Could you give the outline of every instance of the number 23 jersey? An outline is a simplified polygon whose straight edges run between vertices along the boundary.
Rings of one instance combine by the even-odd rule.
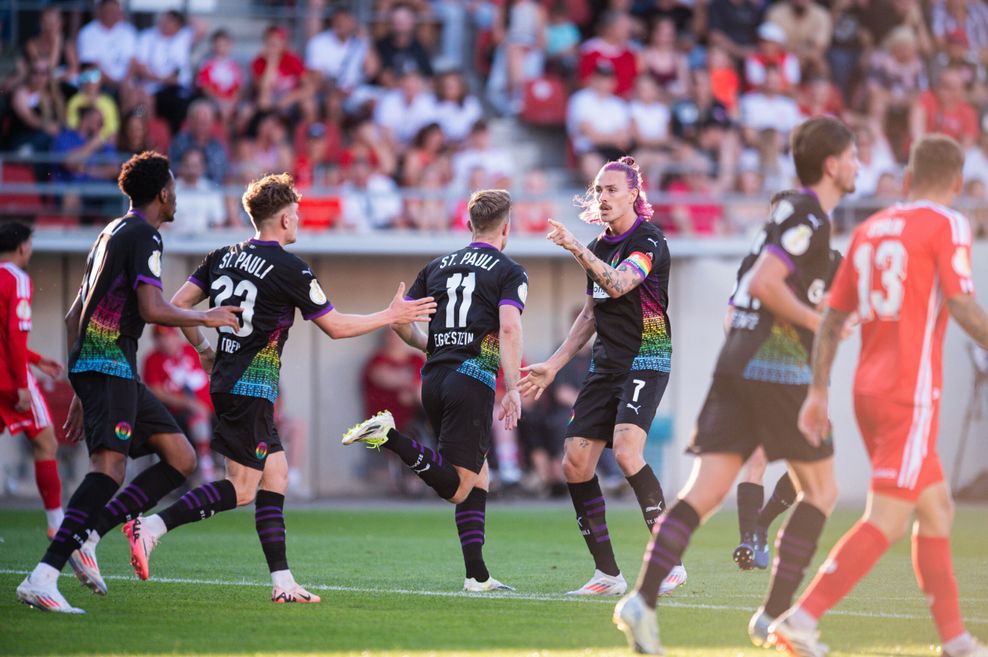
[[[330,312],[333,308],[308,264],[285,250],[277,241],[250,240],[211,251],[189,279],[209,296],[210,306],[242,306],[241,327],[238,331],[225,327],[220,329],[211,381],[211,392],[262,398],[274,403],[278,395],[282,351],[295,317],[295,309],[299,308],[304,319],[311,320]]]
[[[407,295],[414,299],[431,296],[437,301],[437,311],[430,320],[426,363],[423,373],[438,365],[446,366],[495,388],[497,374],[500,364],[499,329],[499,306],[507,304],[523,310],[528,291],[528,278],[525,269],[491,245],[475,242],[462,249],[434,260],[421,270]]]

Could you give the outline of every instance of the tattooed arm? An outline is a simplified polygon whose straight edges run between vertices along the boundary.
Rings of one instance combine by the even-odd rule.
[[[593,254],[587,247],[580,243],[566,227],[560,223],[549,219],[552,230],[546,238],[570,252],[587,272],[591,279],[595,281],[612,298],[619,298],[636,288],[643,280],[641,273],[631,265],[623,263],[616,268],[609,265]]]

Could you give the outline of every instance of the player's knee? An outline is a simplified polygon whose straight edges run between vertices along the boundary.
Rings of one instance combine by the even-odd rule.
[[[30,442],[33,457],[35,461],[51,460],[56,458],[57,444],[54,433],[49,427],[36,435]]]
[[[237,507],[252,504],[256,497],[256,488],[233,482],[236,490],[237,501],[236,499]]]
[[[639,471],[644,465],[643,455],[639,451],[635,445],[615,445],[613,452],[615,459],[619,467],[625,475],[632,475]]]
[[[826,515],[829,516],[835,507],[839,496],[839,491],[836,482],[831,480],[826,480],[803,486],[801,501],[806,502],[814,506]]]
[[[171,451],[168,455],[166,459],[169,465],[178,471],[185,477],[189,477],[195,472],[197,465],[197,459],[195,451],[188,443],[183,440],[181,446]]]
[[[564,456],[562,464],[564,476],[567,482],[581,482],[590,480],[593,476],[593,468],[589,467],[587,463],[582,462],[578,459],[574,459],[568,454]]]

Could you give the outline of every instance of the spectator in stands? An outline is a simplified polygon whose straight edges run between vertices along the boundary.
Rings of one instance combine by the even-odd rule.
[[[966,35],[963,31],[956,31],[947,35],[945,48],[935,54],[933,59],[930,63],[930,76],[934,79],[939,79],[942,72],[949,68],[957,68],[963,75],[964,87],[968,90],[969,100],[978,105],[984,106],[986,99],[985,82],[988,78],[988,72],[985,67],[985,63],[980,59],[977,52],[971,48]]]
[[[831,116],[837,118],[842,118],[844,111],[843,97],[839,89],[833,84],[828,76],[822,72],[816,72],[804,77],[804,82],[801,86],[798,93],[799,111],[805,119],[821,116]]]
[[[866,26],[867,15],[872,4],[871,0],[838,0],[830,4],[833,26],[831,43],[826,53],[827,63],[836,84],[845,98],[850,98],[853,86],[858,79],[859,62],[864,52],[873,46],[873,35]]]
[[[375,42],[375,50],[381,69],[378,76],[378,84],[393,88],[401,75],[413,68],[422,76],[431,77],[433,72],[431,62],[427,51],[415,34],[417,15],[409,4],[397,3],[390,8],[387,35]]]
[[[512,200],[512,221],[515,225],[515,229],[523,233],[546,235],[549,231],[548,220],[554,216],[555,210],[553,203],[546,198],[550,191],[548,180],[543,171],[539,169],[533,169],[525,173],[522,185],[522,195],[518,198]]]
[[[17,59],[17,81],[27,78],[28,63],[40,59],[47,62],[52,72],[53,79],[61,85],[64,94],[69,94],[79,72],[79,60],[74,42],[65,40],[64,29],[61,11],[56,7],[48,7],[42,10],[39,21],[39,33],[28,38],[24,44],[22,56]]]
[[[133,111],[139,112],[144,124],[144,130],[150,148],[163,153],[167,153],[171,139],[171,131],[167,122],[155,114],[155,105],[153,100],[142,86],[127,84],[120,87],[117,94],[118,106],[122,115],[126,116]]]
[[[668,105],[662,102],[660,89],[653,76],[648,72],[639,74],[636,79],[633,97],[628,105],[631,123],[631,138],[634,145],[634,157],[644,172],[647,179],[655,179],[657,173],[656,169],[667,161],[670,149],[670,126],[671,114]]]
[[[116,103],[110,95],[101,92],[101,81],[102,75],[98,67],[94,64],[84,64],[78,77],[79,91],[69,99],[66,109],[66,121],[69,128],[78,128],[80,110],[84,107],[96,107],[101,113],[103,120],[102,136],[107,139],[115,137],[120,127],[120,118]]]
[[[141,32],[138,38],[134,62],[135,82],[140,83],[155,102],[156,114],[167,121],[173,134],[180,129],[192,92],[192,76],[191,53],[197,41],[197,34],[192,27],[186,26],[184,15],[171,9],[158,15],[156,25]]]
[[[361,156],[355,158],[344,171],[344,182],[341,189],[343,200],[341,228],[348,231],[363,232],[393,228],[400,225],[402,206],[402,200],[393,179],[374,171],[368,158]]]
[[[434,163],[424,168],[419,175],[415,187],[414,196],[406,198],[406,217],[408,226],[417,231],[433,233],[444,233],[450,228],[450,213],[444,198],[447,180],[446,173],[441,163]]]
[[[677,48],[675,24],[671,18],[662,18],[654,25],[648,46],[640,52],[638,68],[641,73],[650,75],[663,93],[666,100],[673,100],[683,98],[691,94],[691,82],[688,58]]]
[[[963,173],[965,181],[978,180],[988,187],[988,131],[984,131],[984,118],[982,121],[982,129],[976,144],[968,148],[965,155],[964,168]]]
[[[745,81],[749,89],[756,88],[764,85],[769,67],[778,70],[781,75],[781,91],[787,91],[799,84],[801,75],[799,59],[786,49],[786,33],[778,24],[767,22],[758,27],[758,48],[744,59]]]
[[[872,54],[868,67],[866,87],[869,116],[881,120],[893,122],[898,121],[901,129],[896,132],[903,133],[902,127],[910,107],[920,93],[926,89],[927,83],[925,64],[919,54],[918,41],[914,30],[909,26],[901,25],[890,32],[879,49]]]
[[[930,26],[938,51],[946,50],[949,37],[953,34],[963,34],[972,49],[980,59],[985,60],[988,56],[988,6],[981,0],[933,0],[930,4]]]
[[[383,129],[386,138],[397,148],[408,144],[422,127],[437,120],[438,115],[435,97],[428,88],[416,65],[409,63],[401,70],[397,88],[389,91],[379,100],[374,109],[374,122]]]
[[[856,190],[848,196],[855,199],[870,196],[876,192],[880,178],[883,174],[895,171],[899,168],[895,160],[894,154],[880,126],[872,120],[859,126],[855,130],[855,142],[857,146],[859,167],[856,179]]]
[[[552,65],[568,74],[575,71],[578,62],[581,37],[579,29],[572,19],[564,0],[558,0],[553,5],[548,16],[548,21],[545,32],[545,49],[546,65]]]
[[[300,102],[313,95],[314,90],[302,59],[287,47],[288,34],[286,28],[276,25],[270,25],[265,32],[262,49],[252,62],[251,66],[257,106],[262,111],[275,110],[286,113],[291,112]]]
[[[196,84],[201,93],[218,107],[223,124],[229,125],[233,116],[245,82],[245,76],[241,64],[231,57],[233,43],[230,35],[225,29],[218,29],[211,35],[209,56],[203,63],[196,77]]]
[[[651,0],[647,2],[634,2],[630,11],[647,25],[653,25],[660,20],[672,20],[677,34],[683,34],[694,32],[696,27],[695,23],[696,15],[693,9],[694,3],[690,0]]]
[[[134,26],[123,20],[123,11],[118,0],[101,0],[98,5],[94,19],[80,30],[77,37],[77,50],[79,61],[96,63],[103,75],[103,85],[111,88],[116,88],[128,81],[137,48],[138,35]]]
[[[25,151],[33,153],[43,153],[49,149],[52,139],[57,136],[64,121],[64,99],[52,75],[50,64],[47,60],[37,59],[30,62],[28,69],[29,74],[26,80],[15,88],[11,97],[6,129],[6,149],[13,151]],[[41,167],[35,174],[41,174],[45,168]]]
[[[489,184],[492,180],[511,176],[516,168],[510,150],[506,148],[492,146],[489,127],[486,121],[480,120],[474,124],[467,139],[464,149],[453,156],[452,164],[453,174],[453,188],[460,192],[484,189],[487,184],[478,187],[469,183],[472,173],[479,170],[481,178]]]
[[[54,177],[58,182],[75,183],[89,183],[114,180],[119,170],[119,162],[115,155],[115,150],[106,137],[102,136],[103,119],[98,108],[88,106],[80,111],[78,129],[64,128],[55,139],[52,145],[52,153],[64,159],[55,170]],[[81,196],[75,193],[67,193],[62,198],[62,211],[67,215],[82,215],[87,219],[101,212],[103,199],[95,196]]]
[[[203,479],[209,481],[215,476],[209,443],[212,436],[212,425],[214,412],[209,391],[209,377],[203,369],[194,347],[186,342],[179,331],[172,327],[154,326],[154,348],[144,359],[143,379],[149,389],[168,409],[197,449],[200,472]]]
[[[780,189],[790,188],[796,183],[795,170],[791,158],[786,155],[786,141],[782,134],[776,129],[769,127],[758,131],[752,148],[742,153],[742,162],[739,162],[739,168],[749,168],[751,159],[756,163],[757,169],[763,184],[763,191],[772,195]]]
[[[667,186],[666,191],[673,200],[681,195],[691,198],[673,204],[669,211],[674,234],[685,235],[711,236],[724,234],[726,230],[723,205],[715,199],[714,184],[711,164],[707,158],[701,155],[696,155],[681,163],[682,174],[676,178]]]
[[[181,220],[174,225],[175,232],[191,234],[205,234],[211,229],[228,226],[226,202],[222,190],[217,184],[205,177],[207,159],[203,150],[191,146],[183,151],[181,157],[177,162],[177,176],[175,186],[177,198],[177,215]]]
[[[214,183],[220,185],[226,181],[229,165],[229,161],[225,145],[217,136],[223,134],[223,125],[216,122],[216,112],[212,103],[206,99],[198,99],[189,106],[186,127],[173,138],[169,153],[172,162],[180,162],[186,150],[194,148],[202,152],[205,158],[205,177]]]
[[[831,41],[833,26],[831,15],[829,11],[812,0],[782,0],[772,5],[766,16],[768,22],[781,26],[786,36],[785,44],[787,49],[795,54],[804,65],[809,63],[822,64],[825,60],[825,52]]]
[[[367,77],[371,77],[376,73],[377,67],[376,53],[370,46],[370,42],[351,11],[346,8],[339,8],[333,13],[328,29],[312,37],[306,45],[305,54],[305,64],[307,69],[319,74],[321,82],[346,94],[357,88]]]
[[[584,43],[580,49],[580,60],[578,66],[578,75],[581,82],[587,82],[594,74],[602,60],[611,66],[615,80],[614,94],[623,97],[630,93],[638,70],[638,57],[631,45],[630,39],[633,24],[631,18],[627,13],[619,11],[607,11],[601,18],[599,36]]]
[[[765,3],[760,0],[711,0],[708,8],[710,45],[722,48],[737,60],[743,60],[755,51],[758,27],[763,21]]]
[[[590,76],[587,86],[571,96],[567,109],[567,132],[579,162],[581,173],[585,179],[592,180],[604,162],[617,159],[626,153],[631,146],[631,119],[626,102],[615,94],[616,84],[615,72],[609,61],[603,60],[597,63]]]
[[[802,121],[797,103],[783,92],[785,85],[782,72],[773,66],[766,69],[764,82],[753,91],[743,95],[740,100],[740,123],[745,132],[745,140],[750,143],[754,142],[754,133],[765,128],[776,128],[786,139],[791,130]]]
[[[341,168],[346,169],[354,161],[359,158],[365,158],[375,172],[388,176],[396,175],[398,164],[398,155],[390,140],[385,137],[384,130],[371,119],[367,118],[362,120],[355,125],[350,134],[351,141],[348,147],[343,150],[340,159]]]
[[[117,151],[127,157],[131,155],[140,153],[146,150],[152,150],[154,147],[149,135],[146,110],[141,105],[124,115],[117,138]]]
[[[736,115],[741,87],[741,81],[736,67],[729,54],[724,48],[717,46],[710,46],[707,51],[708,72],[707,71],[711,93],[714,99],[722,104],[732,116]]]
[[[912,139],[917,140],[924,134],[931,132],[942,133],[954,138],[965,148],[971,147],[977,141],[980,126],[977,113],[974,108],[966,99],[963,70],[956,68],[950,68],[942,72],[934,90],[928,90],[920,95],[917,103],[912,104],[910,110],[910,128]]]
[[[438,104],[436,108],[437,120],[447,140],[452,144],[461,144],[467,137],[474,124],[483,117],[483,109],[478,99],[469,93],[464,76],[461,71],[447,71],[438,76],[436,82],[436,93]]]
[[[404,154],[402,162],[400,182],[403,187],[416,187],[424,170],[430,167],[436,167],[444,182],[449,179],[448,170],[448,161],[443,159],[446,148],[446,140],[438,123],[432,123],[421,128]]]
[[[272,173],[290,171],[294,158],[287,136],[287,130],[283,120],[276,112],[268,112],[257,115],[254,120],[254,128],[240,141],[236,166],[239,174],[238,179],[242,182],[248,182]]]
[[[729,203],[727,221],[731,233],[746,237],[750,237],[763,226],[768,216],[768,197],[764,189],[764,180],[760,172],[757,157],[751,159],[743,156],[739,162],[737,174],[735,191],[737,196]]]
[[[312,122],[306,128],[305,137],[300,147],[296,146],[296,157],[293,169],[293,175],[296,187],[300,189],[306,189],[313,186],[328,187],[328,171],[334,158],[329,158],[329,143],[326,124],[319,122]]]

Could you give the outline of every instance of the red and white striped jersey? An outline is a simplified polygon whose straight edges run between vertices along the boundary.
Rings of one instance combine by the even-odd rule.
[[[22,270],[11,262],[1,262],[0,267],[0,345],[0,391],[10,391],[28,387],[28,366],[30,359],[27,344],[28,334],[32,326],[31,296],[32,288],[30,277]]]
[[[861,321],[862,347],[854,384],[855,394],[881,397],[887,400],[927,407],[939,398],[942,379],[942,347],[948,316],[945,300],[957,295],[974,293],[970,256],[971,228],[965,216],[941,205],[924,200],[912,203],[895,205],[872,216],[855,230],[850,248],[834,280],[829,300],[829,306],[844,312],[858,312]]]

